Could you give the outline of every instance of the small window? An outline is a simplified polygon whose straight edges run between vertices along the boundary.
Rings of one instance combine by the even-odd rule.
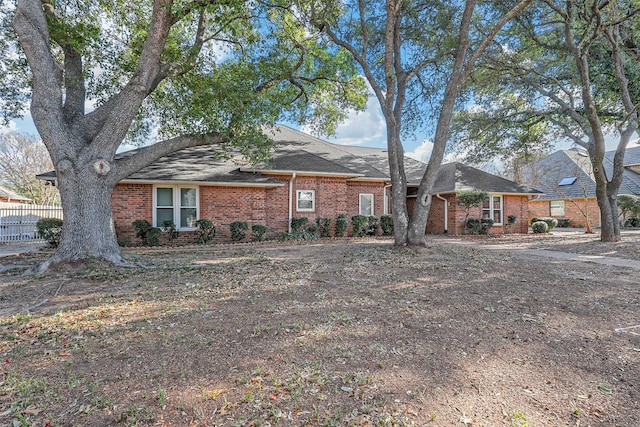
[[[370,193],[361,193],[359,196],[359,211],[360,215],[364,215],[369,216],[374,215],[374,195]]]
[[[297,211],[315,211],[315,190],[297,190]]]
[[[555,217],[564,217],[565,215],[565,204],[563,200],[559,200],[561,201],[550,201],[550,216]]]
[[[154,195],[154,226],[158,227],[162,227],[165,221],[170,221],[176,224],[177,228],[195,228],[195,223],[198,218],[198,189],[194,187],[156,187]]]
[[[495,225],[502,225],[502,196],[492,195],[485,199],[482,206],[482,218],[489,218],[493,220]]]
[[[568,177],[560,180],[558,184],[560,186],[564,186],[571,185],[578,179],[575,177]]]

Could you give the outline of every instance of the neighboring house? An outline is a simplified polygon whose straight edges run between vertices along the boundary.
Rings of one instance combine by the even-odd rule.
[[[29,198],[22,196],[15,192],[5,187],[0,185],[0,202],[13,203],[23,203],[31,201]]]
[[[131,222],[144,218],[160,228],[165,220],[172,220],[181,232],[193,230],[197,219],[204,218],[212,220],[218,228],[217,239],[230,239],[230,224],[235,221],[266,225],[270,238],[288,231],[292,217],[308,217],[311,224],[318,218],[335,218],[340,214],[382,215],[390,211],[390,183],[387,151],[382,149],[333,144],[284,126],[278,126],[266,133],[275,143],[272,159],[264,164],[250,165],[240,156],[221,161],[218,146],[200,146],[179,151],[162,158],[122,181],[115,188],[112,195],[113,215],[120,236],[135,234]],[[492,207],[487,206],[485,214],[498,219],[494,231],[503,232],[504,218],[511,214],[526,219],[528,197],[536,192],[509,181],[460,164],[443,165],[437,184],[427,231],[435,233],[461,233],[460,212],[455,206],[455,189],[476,188],[491,193]],[[418,186],[426,164],[406,157],[404,166],[407,171],[409,204]],[[527,232],[526,225],[512,228],[509,232]],[[42,174],[39,178],[54,180],[55,174]],[[441,199],[448,199],[446,220],[445,207]],[[476,216],[483,215],[479,207]]]
[[[523,183],[529,186],[537,188],[544,192],[540,197],[529,202],[529,212],[530,218],[537,216],[549,216],[559,219],[567,219],[570,226],[600,227],[600,211],[597,203],[596,192],[596,186],[589,157],[585,150],[577,149],[558,151],[542,159],[527,166],[522,173]],[[625,153],[623,179],[618,194],[633,195],[640,195],[640,147],[629,148]],[[615,151],[605,152],[604,166],[607,175],[611,176]]]

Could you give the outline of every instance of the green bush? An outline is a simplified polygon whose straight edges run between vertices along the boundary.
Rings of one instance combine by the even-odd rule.
[[[369,235],[373,236],[377,234],[377,231],[380,225],[380,218],[377,216],[370,215],[372,216],[368,216],[368,221],[366,234]]]
[[[62,236],[63,220],[56,218],[40,218],[36,224],[38,235],[45,240],[50,247],[57,247],[59,244]]]
[[[633,228],[635,228],[640,227],[640,218],[634,217],[627,219],[624,224],[624,227]]]
[[[392,215],[388,214],[385,214],[380,217],[380,224],[382,231],[383,235],[392,235],[394,230],[393,225],[393,219]]]
[[[563,218],[565,219],[557,219],[558,223],[557,227],[561,228],[565,228],[570,227],[570,219]]]
[[[492,226],[493,226],[494,222],[491,218],[468,218],[465,223],[465,228],[470,234],[481,235],[488,235]]]
[[[368,217],[363,215],[355,215],[351,217],[352,225],[352,230],[353,236],[357,237],[361,237],[367,234],[369,221]]]
[[[548,226],[547,222],[541,220],[539,221],[533,222],[531,225],[532,231],[535,233],[547,233],[548,231]]]
[[[179,232],[176,228],[176,225],[172,222],[174,221],[167,220],[163,222],[163,229],[167,234],[168,239],[170,242],[174,240],[179,237]]]
[[[246,237],[246,233],[248,229],[248,223],[244,221],[235,221],[230,224],[231,233],[231,237],[232,241],[243,241]]]
[[[291,221],[291,229],[292,233],[299,232],[303,231],[305,226],[308,224],[308,218],[306,217],[298,217],[296,218],[292,218]]]
[[[348,223],[347,216],[346,214],[339,214],[336,220],[334,234],[335,237],[344,237],[346,231],[348,227]]]
[[[251,228],[252,232],[252,240],[255,241],[264,241],[267,228],[265,225],[258,224],[254,224]]]
[[[330,236],[330,232],[331,218],[317,218],[316,221],[317,231],[320,237],[325,238]]]
[[[201,244],[205,244],[214,239],[216,233],[216,228],[214,224],[211,220],[205,219],[200,219],[196,221],[196,227],[195,234],[196,238],[195,242]]]
[[[146,220],[137,220],[132,222],[132,224],[136,231],[136,237],[140,238],[143,245],[148,246],[158,246],[160,243],[160,238],[162,234],[162,230],[160,228],[154,227]]]
[[[548,228],[548,232],[552,231],[558,224],[558,220],[554,218],[550,217],[535,217],[531,219],[530,223],[532,226],[534,222],[542,221],[546,223]]]
[[[508,215],[507,218],[507,225],[510,226],[514,225],[517,221],[517,216],[515,215]]]

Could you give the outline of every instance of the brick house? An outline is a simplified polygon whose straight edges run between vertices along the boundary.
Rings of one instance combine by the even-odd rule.
[[[250,165],[240,156],[221,159],[218,146],[200,146],[173,153],[140,170],[118,184],[112,194],[113,215],[119,237],[135,235],[131,222],[144,218],[156,226],[161,226],[165,220],[172,220],[187,241],[196,220],[202,218],[212,220],[217,226],[216,240],[230,240],[230,223],[245,220],[250,226],[255,224],[266,225],[268,237],[273,238],[288,230],[293,217],[308,217],[311,224],[318,218],[332,218],[332,227],[336,217],[343,213],[350,217],[357,214],[379,216],[390,212],[390,183],[387,152],[383,149],[333,144],[284,126],[265,132],[275,143],[271,159],[265,164]],[[426,231],[436,233],[461,233],[460,213],[455,204],[455,190],[474,187],[489,192],[496,204],[484,214],[502,218],[512,214],[527,218],[526,206],[532,191],[514,183],[467,166],[453,164],[442,166],[433,200],[432,217]],[[427,164],[410,158],[405,158],[410,206]],[[497,221],[494,232],[505,232],[501,222]],[[514,227],[509,232],[527,232],[526,227]],[[445,209],[441,197],[448,201]],[[480,208],[476,215],[483,215]]]
[[[460,163],[449,163],[441,165],[433,190],[432,203],[427,225],[427,233],[436,234],[464,234],[465,218],[490,218],[494,220],[494,224],[489,233],[493,234],[510,233],[528,233],[529,199],[540,194],[539,191],[519,185],[512,181]],[[479,190],[488,193],[488,198],[480,207],[467,211],[455,201],[459,190]],[[409,189],[409,198],[408,202],[410,207],[415,203],[415,190]],[[510,225],[507,219],[511,216],[515,217],[515,223]]]
[[[32,201],[29,198],[22,196],[15,192],[5,187],[0,185],[0,202],[13,203],[23,203]]]
[[[580,149],[560,150],[542,159],[527,166],[522,173],[522,183],[540,189],[545,193],[539,197],[529,201],[529,214],[530,218],[537,216],[549,216],[559,219],[566,219],[569,226],[576,227],[585,226],[587,221],[591,227],[600,227],[600,212],[596,196],[596,186],[593,176],[591,163],[586,151]],[[617,194],[634,195],[640,195],[640,147],[634,147],[626,150],[622,184]],[[611,176],[615,151],[607,151],[605,155],[605,168],[607,175]]]

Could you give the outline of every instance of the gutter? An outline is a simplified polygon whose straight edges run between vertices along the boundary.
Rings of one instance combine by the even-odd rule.
[[[441,200],[444,201],[444,233],[448,233],[448,203],[447,199],[442,197],[439,193],[438,194],[437,192],[436,197]]]
[[[288,233],[291,233],[292,229],[291,230],[291,225],[293,213],[293,184],[296,177],[296,172],[292,172],[292,174],[291,178],[289,182],[289,204],[288,225]]]

